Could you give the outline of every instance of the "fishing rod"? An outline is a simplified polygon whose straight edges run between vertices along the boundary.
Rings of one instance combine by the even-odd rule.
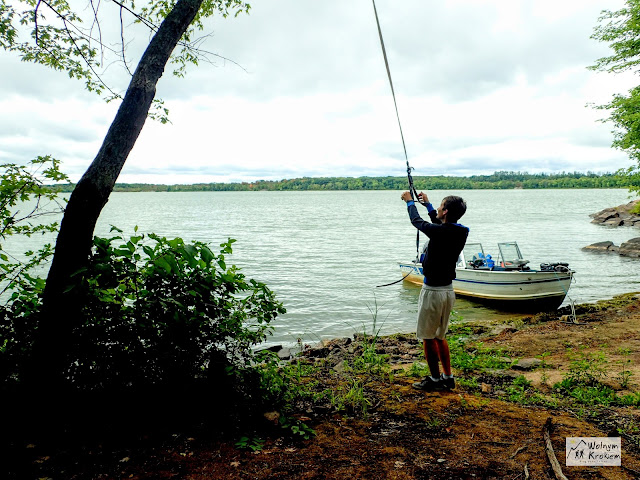
[[[418,195],[413,183],[413,179],[411,173],[413,169],[409,163],[407,151],[398,109],[395,92],[389,65],[382,33],[376,7],[375,0],[372,0],[375,17],[382,51],[384,60],[392,95],[398,124],[403,147],[406,162],[409,185],[409,190],[414,201],[418,199]]]
[[[419,197],[414,185],[412,174],[413,167],[410,166],[407,153],[406,145],[403,133],[397,105],[396,97],[391,74],[385,47],[377,11],[375,0],[372,0],[375,17],[382,51],[386,69],[391,90],[397,119],[405,157],[407,169],[407,175],[410,195],[414,201],[419,201]],[[417,230],[416,241],[416,259],[414,262],[414,268],[420,256],[420,235],[419,230]],[[412,268],[403,278],[391,283],[383,285],[379,285],[376,287],[383,287],[392,285],[398,283],[408,277],[413,270]]]

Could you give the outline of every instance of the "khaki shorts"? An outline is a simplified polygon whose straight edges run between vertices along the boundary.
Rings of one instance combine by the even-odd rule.
[[[434,287],[423,284],[419,297],[417,327],[417,338],[421,340],[428,339],[444,339],[448,329],[449,317],[455,301],[455,294],[451,284],[446,286]]]

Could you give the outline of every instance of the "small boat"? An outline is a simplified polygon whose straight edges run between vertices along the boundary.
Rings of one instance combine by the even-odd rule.
[[[491,255],[486,254],[481,243],[467,243],[459,258],[456,270],[456,278],[453,282],[453,288],[457,295],[510,311],[526,311],[530,312],[554,310],[560,306],[567,295],[575,272],[570,269],[567,263],[541,263],[539,270],[531,269],[528,265],[529,261],[524,259],[516,242],[498,243],[499,257],[495,262]],[[422,284],[424,280],[421,263],[417,261],[412,263],[400,263],[399,266],[405,281]]]

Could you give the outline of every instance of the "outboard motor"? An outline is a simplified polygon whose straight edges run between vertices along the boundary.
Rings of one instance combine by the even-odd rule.
[[[556,262],[552,263],[541,263],[540,266],[540,270],[543,271],[570,272],[569,265],[569,264],[565,262]]]

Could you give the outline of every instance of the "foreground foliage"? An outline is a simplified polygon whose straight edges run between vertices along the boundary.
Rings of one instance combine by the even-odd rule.
[[[82,322],[73,332],[73,350],[66,352],[66,380],[78,390],[107,390],[120,389],[137,390],[160,385],[175,388],[206,377],[214,371],[219,375],[236,375],[251,368],[253,356],[251,348],[262,342],[270,331],[270,324],[284,309],[265,284],[247,278],[234,266],[226,266],[226,256],[232,253],[232,240],[222,244],[220,253],[216,254],[202,242],[186,243],[181,238],[169,239],[152,234],[125,237],[120,230],[113,228],[114,236],[109,238],[96,237],[88,266],[75,274],[67,290],[82,301]],[[21,381],[21,369],[27,361],[29,344],[37,325],[38,291],[23,292],[5,309],[2,330],[4,345],[1,357],[5,382],[17,384]]]
[[[149,233],[147,243],[143,234],[125,238],[120,230],[112,229],[117,235],[110,238],[94,238],[95,247],[88,266],[77,273],[73,288],[80,291],[75,294],[86,300],[83,306],[84,323],[75,333],[82,340],[81,347],[70,361],[69,377],[85,388],[97,388],[109,384],[138,386],[167,383],[174,385],[207,374],[214,363],[219,363],[229,371],[249,367],[252,359],[251,347],[262,342],[270,331],[270,324],[284,309],[265,284],[247,278],[233,265],[227,266],[225,256],[232,253],[232,240],[222,244],[220,253],[216,255],[202,242],[186,243],[180,238],[169,239]]]

